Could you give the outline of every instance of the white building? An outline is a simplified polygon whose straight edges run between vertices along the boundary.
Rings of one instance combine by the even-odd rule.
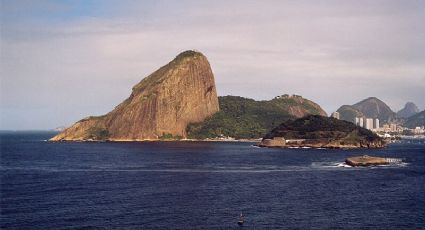
[[[360,127],[364,127],[364,121],[363,117],[360,117],[359,120],[359,125]]]
[[[379,119],[377,118],[375,118],[374,123],[374,129],[379,129],[380,128]]]
[[[372,130],[374,126],[373,125],[373,119],[371,118],[366,118],[365,123],[364,129],[365,128],[371,130]]]
[[[340,113],[338,112],[333,112],[331,115],[331,117],[338,119],[340,119]]]

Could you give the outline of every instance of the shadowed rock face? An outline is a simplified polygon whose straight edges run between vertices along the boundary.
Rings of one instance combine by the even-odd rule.
[[[401,118],[407,118],[412,116],[420,112],[418,107],[412,102],[407,102],[404,107],[404,108],[397,112],[397,116]]]
[[[219,107],[214,78],[209,62],[203,54],[193,51],[185,51],[177,56],[174,60],[159,69],[134,86],[130,97],[117,106],[114,110],[103,116],[85,118],[51,139],[55,141],[64,140],[116,140],[114,141],[158,139],[163,136],[186,137],[186,126],[190,123],[202,122],[206,118],[219,111]]]

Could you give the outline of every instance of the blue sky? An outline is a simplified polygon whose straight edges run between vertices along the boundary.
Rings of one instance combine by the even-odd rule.
[[[339,1],[123,1],[41,1],[0,0],[0,52],[0,111],[0,129],[49,129],[61,126],[68,126],[85,116],[105,114],[130,95],[132,86],[185,50],[194,49],[201,51],[208,57],[214,72],[219,95],[237,95],[258,99],[269,99],[281,94],[299,94],[318,103],[329,113],[344,104],[352,104],[370,96],[375,96],[383,100],[394,110],[398,110],[408,101],[413,101],[423,110],[425,106],[425,29],[425,1],[384,0],[368,1],[355,0]]]

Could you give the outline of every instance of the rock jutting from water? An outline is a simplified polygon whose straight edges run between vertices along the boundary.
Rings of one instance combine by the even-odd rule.
[[[81,120],[49,140],[51,141],[72,140],[102,140],[123,141],[146,140],[157,140],[163,138],[186,138],[186,128],[189,123],[201,122],[206,118],[219,111],[219,107],[214,78],[210,65],[207,59],[202,53],[194,51],[185,51],[177,56],[174,60],[157,70],[133,87],[131,95],[113,110],[105,115],[96,117],[89,117]]]
[[[374,157],[366,155],[362,155],[364,156],[359,156],[347,158],[345,161],[346,164],[354,167],[365,166],[371,166],[386,165],[390,164],[390,160],[389,162],[386,158],[378,157]]]

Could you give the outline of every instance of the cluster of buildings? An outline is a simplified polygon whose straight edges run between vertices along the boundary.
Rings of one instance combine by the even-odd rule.
[[[413,129],[406,128],[398,124],[394,123],[390,123],[382,125],[382,127],[380,126],[380,122],[378,118],[356,117],[355,118],[353,122],[353,123],[359,126],[370,130],[377,133],[382,133],[389,134],[387,133],[406,135],[424,135],[425,133],[425,128],[424,126],[416,127]],[[340,115],[339,112],[332,112],[331,117],[338,119],[340,119]]]
[[[353,123],[361,127],[371,130],[375,130],[380,128],[379,119],[377,118],[356,117],[355,117],[355,119]],[[331,115],[331,117],[338,119],[340,119],[340,115],[339,112],[333,112]]]
[[[370,130],[375,130],[380,128],[379,119],[377,118],[373,118],[359,117],[355,117],[355,121],[354,123],[359,126]]]

